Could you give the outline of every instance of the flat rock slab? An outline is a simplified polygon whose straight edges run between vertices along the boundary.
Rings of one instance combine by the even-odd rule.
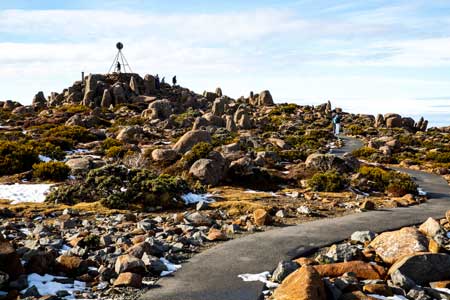
[[[245,273],[260,273],[264,271],[272,271],[277,265],[280,260],[291,259],[297,257],[314,250],[347,239],[354,231],[370,230],[376,232],[381,232],[421,223],[429,217],[440,218],[444,216],[450,204],[450,186],[442,177],[418,171],[402,170],[413,176],[418,184],[427,192],[430,198],[426,203],[414,207],[380,210],[354,214],[334,219],[325,219],[293,226],[263,232],[240,238],[218,245],[191,258],[173,277],[164,278],[158,282],[160,286],[153,289],[144,294],[141,299],[148,300],[253,300],[260,299],[261,293],[264,288],[263,284],[258,282],[243,282],[237,275]],[[355,148],[361,147],[361,143],[352,139],[344,138],[346,143],[345,149],[340,151],[351,152]]]

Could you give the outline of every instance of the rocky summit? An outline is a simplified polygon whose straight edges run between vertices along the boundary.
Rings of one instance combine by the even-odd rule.
[[[0,299],[138,299],[147,290],[159,288],[161,278],[177,275],[192,256],[235,238],[315,220],[371,211],[419,205],[427,201],[427,192],[417,185],[415,179],[404,172],[405,168],[432,172],[450,180],[450,141],[448,128],[429,128],[426,120],[415,120],[392,113],[378,116],[347,113],[327,102],[316,106],[281,103],[267,90],[232,99],[220,88],[199,94],[184,87],[159,82],[155,76],[129,73],[91,74],[62,91],[45,96],[43,92],[38,92],[29,106],[10,100],[0,102]],[[448,220],[430,219],[419,227],[411,227],[377,234],[367,229],[355,232],[348,241],[323,249],[315,256],[280,262],[271,279],[278,288],[266,296],[275,299],[372,299],[372,294],[385,296],[401,295],[410,299],[447,299],[449,252]],[[340,115],[343,134],[334,135],[332,118]]]

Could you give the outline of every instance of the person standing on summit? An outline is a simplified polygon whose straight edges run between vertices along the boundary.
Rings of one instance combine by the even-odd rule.
[[[340,132],[340,128],[341,118],[339,114],[337,113],[336,113],[332,120],[333,126],[333,133],[337,136],[338,136]]]
[[[177,82],[177,78],[175,75],[172,79],[173,86],[176,86]]]

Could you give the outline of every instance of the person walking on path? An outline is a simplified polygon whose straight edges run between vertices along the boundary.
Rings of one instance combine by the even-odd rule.
[[[332,121],[333,125],[333,133],[337,136],[339,135],[341,127],[340,129],[340,127],[341,119],[339,114],[337,114],[333,117]]]

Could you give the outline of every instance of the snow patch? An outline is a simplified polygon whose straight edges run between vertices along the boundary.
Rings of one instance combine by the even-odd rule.
[[[405,297],[400,295],[396,295],[387,297],[385,296],[374,294],[370,294],[367,296],[373,297],[377,299],[384,300],[407,300],[409,299]]]
[[[248,274],[250,273],[242,274],[238,275],[239,278],[246,282],[250,282],[259,281],[263,283],[269,288],[275,288],[279,286],[279,284],[277,283],[272,282],[268,280],[271,274],[267,271],[257,274]]]
[[[65,277],[55,276],[47,274],[43,276],[38,274],[35,273],[28,275],[28,286],[30,287],[34,285],[37,288],[40,295],[55,295],[59,291],[67,291],[71,296],[65,297],[65,299],[75,299],[73,295],[75,291],[82,291],[86,289],[86,284],[83,282],[75,280],[73,283],[60,283],[55,281],[55,279],[68,279]],[[21,291],[22,295],[28,289],[26,289]]]
[[[166,259],[164,258],[160,258],[160,261],[163,262],[167,269],[167,271],[165,271],[161,272],[160,276],[163,277],[173,273],[174,272],[175,272],[181,268],[181,265],[177,265],[172,263]]]
[[[214,202],[214,200],[209,197],[214,196],[211,194],[199,194],[189,193],[181,196],[186,205],[193,204],[203,201],[209,203]]]
[[[16,204],[24,202],[29,202],[40,203],[45,201],[46,194],[47,194],[52,186],[52,184],[19,184],[17,183],[12,185],[0,184],[0,199],[12,200],[12,204]]]
[[[87,149],[74,149],[76,150],[65,151],[68,155],[77,154],[89,153],[88,152],[90,151]]]
[[[42,155],[38,155],[40,161],[43,162],[49,162],[53,160],[50,158],[50,157]]]
[[[427,192],[422,189],[423,188],[418,187],[417,189],[419,196],[427,196]]]

